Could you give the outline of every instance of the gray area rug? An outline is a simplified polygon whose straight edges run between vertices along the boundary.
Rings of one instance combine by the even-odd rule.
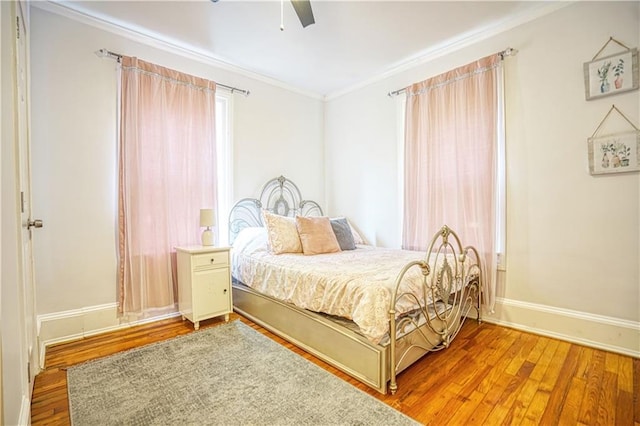
[[[75,425],[284,425],[416,425],[413,420],[238,321],[228,323],[72,367],[67,370],[71,422]]]

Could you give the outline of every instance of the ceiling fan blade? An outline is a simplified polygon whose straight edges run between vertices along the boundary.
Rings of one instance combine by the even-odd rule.
[[[303,27],[307,27],[307,26],[315,23],[312,8],[309,0],[291,0],[292,5]]]

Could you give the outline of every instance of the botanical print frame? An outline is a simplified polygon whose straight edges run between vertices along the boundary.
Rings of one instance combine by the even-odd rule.
[[[638,50],[635,48],[626,51],[584,63],[585,94],[586,100],[590,100],[602,97],[638,89],[639,83]]]
[[[640,171],[640,130],[625,132],[588,138],[588,150],[590,172],[592,175]]]

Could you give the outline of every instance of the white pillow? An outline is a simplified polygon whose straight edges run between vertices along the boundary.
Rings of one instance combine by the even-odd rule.
[[[295,218],[273,214],[263,209],[263,217],[265,226],[267,230],[270,252],[274,254],[291,253],[302,253],[302,247],[296,223]]]
[[[266,228],[262,227],[248,227],[241,230],[236,237],[233,244],[233,249],[234,253],[246,253],[248,254],[260,251],[268,251],[268,237]]]
[[[351,229],[352,235],[353,233],[354,243],[357,245],[362,245],[367,244],[358,232],[348,220],[347,220]]]

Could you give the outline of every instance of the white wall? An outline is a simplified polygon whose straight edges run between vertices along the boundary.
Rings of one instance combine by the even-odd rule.
[[[586,142],[614,102],[638,127],[640,123],[640,99],[638,91],[585,102],[582,64],[591,59],[611,35],[631,47],[640,46],[640,4],[636,2],[580,2],[457,51],[448,54],[327,102],[325,112],[326,188],[330,213],[350,216],[371,242],[389,246],[400,246],[400,224],[394,217],[401,207],[397,203],[398,173],[396,104],[386,93],[510,47],[520,50],[517,56],[506,59],[507,175],[507,269],[498,292],[500,305],[490,320],[591,344],[624,346],[626,350],[640,354],[640,272],[639,267],[640,173],[593,177],[589,174]],[[613,329],[594,331],[599,323],[613,324]],[[585,320],[573,325],[571,318]],[[615,47],[603,54],[618,53]]]
[[[234,115],[234,194],[236,199],[259,194],[259,190],[266,181],[281,174],[293,180],[299,187],[304,197],[324,203],[324,183],[321,179],[324,175],[323,138],[323,102],[269,85],[246,82],[243,87],[251,85],[252,91],[250,97],[246,99],[236,97]]]
[[[106,306],[107,316],[114,316],[113,304],[116,300],[116,64],[113,60],[99,58],[92,52],[104,48],[251,91],[248,98],[238,95],[233,98],[234,170],[234,198],[256,194],[267,179],[283,174],[297,182],[310,196],[322,201],[324,193],[322,155],[323,106],[321,101],[141,43],[122,36],[36,7],[32,11],[32,88],[33,204],[36,216],[45,222],[34,243],[37,293],[37,309],[40,316],[67,312],[72,318],[66,332],[82,333],[86,307]],[[113,324],[113,318],[101,318],[103,325]],[[65,326],[51,334],[64,333]]]

